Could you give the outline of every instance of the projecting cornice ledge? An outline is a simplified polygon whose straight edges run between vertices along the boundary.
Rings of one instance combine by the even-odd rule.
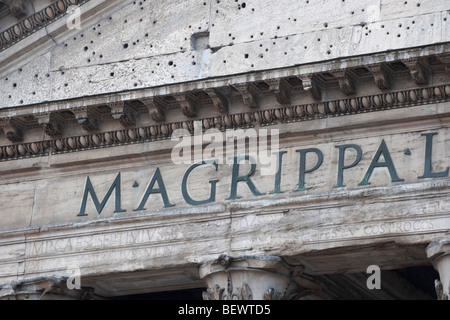
[[[37,12],[32,12],[31,6],[31,2],[36,0],[0,0],[0,4],[3,4],[7,6],[14,17],[21,20],[19,22],[0,33],[0,52],[8,48],[14,44],[63,16],[67,14],[67,10],[70,6],[77,5],[82,5],[90,0],[63,0],[57,1],[45,8]]]
[[[239,75],[175,85],[109,94],[100,96],[79,98],[68,101],[56,101],[43,104],[17,107],[0,110],[0,132],[14,144],[0,146],[0,160],[8,160],[115,146],[170,138],[174,130],[182,128],[192,132],[200,124],[203,131],[213,128],[220,130],[265,126],[334,117],[445,102],[450,99],[450,81],[448,71],[448,54],[444,53],[420,55],[421,51],[415,52],[417,57],[413,59],[414,53],[399,53],[399,56],[411,56],[409,58],[380,62],[380,56],[363,57],[301,67],[256,73],[251,77]],[[27,130],[41,128],[45,133],[44,140],[24,140]],[[105,132],[100,130],[102,121],[116,121],[116,129]],[[79,126],[78,135],[65,133],[67,126]],[[146,123],[136,121],[144,114],[148,114]],[[208,116],[199,116],[202,108],[209,111]],[[348,68],[341,68],[344,61]]]

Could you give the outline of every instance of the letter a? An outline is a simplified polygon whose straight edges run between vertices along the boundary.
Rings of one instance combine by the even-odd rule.
[[[375,289],[381,289],[381,272],[379,266],[373,265],[372,265],[368,267],[367,272],[369,274],[373,273],[367,280],[366,284],[368,289],[372,290]]]

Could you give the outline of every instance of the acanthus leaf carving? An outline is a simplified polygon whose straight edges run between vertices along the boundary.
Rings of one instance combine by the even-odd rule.
[[[67,281],[65,277],[52,277],[50,278],[38,278],[17,282],[8,283],[0,289],[0,300],[102,300],[103,298],[94,294],[94,289],[92,288],[69,289],[67,285]]]
[[[0,119],[0,127],[2,127],[7,139],[14,143],[20,142],[23,141],[23,130],[24,126],[22,122],[19,120],[14,118],[8,117]]]
[[[355,77],[349,70],[345,69],[341,69],[339,70],[331,71],[330,73],[338,80],[340,88],[343,93],[347,95],[352,95],[356,94],[356,90]]]
[[[383,110],[383,105],[392,108],[403,108],[413,105],[421,96],[421,103],[426,104],[448,101],[450,97],[450,84],[436,86],[430,86],[425,90],[421,89],[392,91],[353,98],[347,98],[320,103],[278,107],[274,110],[250,110],[246,112],[230,115],[224,115],[203,119],[209,128],[214,127],[220,129],[234,128],[245,123],[245,125],[272,125],[276,123],[304,121],[312,120],[327,114],[335,116],[343,116],[356,113],[360,110],[373,111]],[[175,128],[185,128],[189,130],[193,130],[192,120],[186,119],[185,121],[151,125],[147,127],[139,127],[138,134],[131,136],[129,141],[140,142],[148,141],[148,139],[168,139]],[[19,142],[21,126],[27,123],[20,123],[20,119],[14,119],[10,117],[0,118],[0,127],[5,133],[10,132],[9,137],[15,142]],[[89,142],[89,148],[107,147],[115,145],[114,141],[105,137],[123,129],[106,133],[91,133],[86,140],[91,141],[102,141],[94,143]],[[84,148],[83,144],[77,144],[69,148],[66,143],[61,143],[60,138],[41,141],[35,143],[49,143],[52,147],[51,154],[69,152],[76,150],[80,150]],[[16,145],[0,146],[0,160],[17,160]],[[54,116],[60,115],[60,111],[48,113],[32,113],[42,125],[48,121],[52,122]],[[82,107],[78,109],[74,108],[68,109],[75,113],[79,113],[79,121],[83,121],[83,116],[87,116],[87,107]],[[22,154],[21,157],[31,157],[36,154],[42,154],[43,150]],[[61,114],[60,120],[63,124],[68,119]],[[72,137],[75,141],[81,137]]]
[[[211,300],[209,301],[216,300],[223,300],[223,294],[225,290],[225,289],[219,287],[221,286],[218,285],[216,285],[212,288],[207,288],[207,290],[202,293],[202,296],[203,300]]]
[[[290,104],[290,93],[292,89],[292,87],[286,79],[270,79],[272,80],[268,80],[264,81],[269,85],[269,90],[273,92],[278,103],[282,105]]]
[[[449,297],[444,293],[443,286],[442,282],[439,280],[435,280],[435,288],[438,301],[439,300],[449,300]]]
[[[80,106],[82,107],[77,107],[71,108],[71,110],[74,114],[79,124],[81,124],[83,129],[87,131],[93,131],[98,130],[99,125],[99,121],[98,120],[99,116],[92,108],[85,106]]]
[[[38,120],[38,123],[44,127],[44,130],[47,135],[51,137],[56,137],[62,135],[62,121],[61,117],[56,114],[58,113],[52,112],[43,112],[35,114],[35,116]]]
[[[389,70],[385,65],[385,64],[380,63],[378,64],[368,65],[367,68],[372,74],[374,78],[374,80],[377,86],[380,90],[386,90],[391,89],[393,76]]]
[[[219,90],[217,89],[208,89],[204,90],[211,99],[212,100],[214,105],[219,112],[224,113],[228,113],[229,107],[229,103],[227,98],[226,95]]]
[[[285,298],[283,294],[272,288],[269,288],[264,295],[264,300],[285,300]]]
[[[157,122],[161,122],[165,121],[166,117],[166,113],[168,109],[168,105],[163,98],[159,97],[154,97],[150,98],[144,98],[139,100],[148,108],[149,113],[153,120]]]
[[[1,2],[8,6],[12,14],[15,18],[20,19],[26,16],[27,14],[28,1],[26,0],[0,0],[0,2]]]
[[[234,84],[233,87],[239,91],[239,92],[242,96],[244,104],[251,108],[257,108],[258,106],[257,95],[258,91],[257,87],[253,84],[241,83],[243,84]]]
[[[444,54],[437,56],[438,60],[443,64],[446,72],[446,74],[450,76],[450,53],[445,53],[447,54]]]
[[[115,102],[112,102],[107,105],[111,108],[111,113],[113,118],[119,121],[123,127],[127,127],[134,126],[136,125],[137,117],[137,113],[136,109],[129,104],[128,104],[123,101],[119,101]]]
[[[257,257],[246,256],[236,257],[230,257],[223,254],[217,259],[204,264],[200,268],[200,278],[205,279],[209,287],[203,294],[204,300],[251,300],[255,299],[274,300],[295,300],[303,298],[310,295],[314,297],[322,297],[323,284],[313,280],[311,277],[304,274],[305,266],[291,266],[280,258],[271,256]]]
[[[299,78],[302,82],[303,90],[304,90],[310,93],[310,94],[314,100],[321,100],[322,96],[322,89],[320,85],[318,83],[313,75],[309,74],[304,74],[306,75],[300,75]]]
[[[187,117],[196,117],[197,113],[197,106],[198,102],[195,96],[191,93],[180,93],[180,94],[173,95],[181,107],[183,114]]]
[[[403,59],[402,62],[407,66],[410,71],[411,76],[414,81],[419,85],[424,85],[428,84],[428,80],[431,73],[431,69],[427,62],[420,58],[410,58],[408,59]]]

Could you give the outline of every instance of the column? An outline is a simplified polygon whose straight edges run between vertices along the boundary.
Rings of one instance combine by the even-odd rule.
[[[443,240],[431,243],[426,249],[427,256],[431,261],[435,269],[439,272],[440,280],[436,280],[435,283],[438,300],[450,300],[450,239]]]
[[[100,300],[101,298],[93,294],[93,290],[89,288],[84,288],[77,290],[67,288],[67,278],[35,278],[37,279],[25,280],[23,281],[10,283],[0,286],[0,300]]]
[[[272,256],[249,256],[231,257],[226,255],[222,255],[216,260],[210,261],[200,266],[200,276],[205,282],[207,286],[207,290],[203,293],[203,300],[297,300],[307,296],[312,296],[317,299],[321,299],[321,292],[323,288],[323,284],[317,282],[305,274],[303,266],[291,266],[284,262],[281,258]]]

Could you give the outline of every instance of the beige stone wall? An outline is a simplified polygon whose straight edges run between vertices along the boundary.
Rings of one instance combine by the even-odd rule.
[[[427,134],[433,133],[431,172],[445,172],[450,165],[449,141],[450,97],[449,68],[449,9],[446,1],[293,1],[213,1],[91,1],[82,6],[81,30],[67,30],[65,16],[0,52],[0,284],[35,277],[66,276],[68,266],[80,267],[86,286],[94,286],[100,296],[198,287],[203,285],[198,276],[198,265],[225,253],[231,256],[278,256],[296,265],[304,265],[310,275],[364,271],[372,263],[388,269],[427,264],[424,246],[449,234],[449,175],[422,179],[426,166]],[[187,203],[181,191],[182,179],[190,165],[175,165],[169,156],[177,142],[169,140],[173,128],[210,129],[278,130],[283,158],[280,193],[274,194],[276,174],[265,175],[259,165],[250,178],[262,195],[255,195],[244,182],[238,182],[237,195],[243,198],[230,200],[233,164],[199,167],[189,176],[188,193],[196,200],[208,199],[212,180],[218,180],[214,202],[198,206]],[[362,150],[361,161],[344,171],[343,186],[336,188],[340,145],[357,144]],[[305,174],[305,191],[298,191],[301,149],[320,149],[324,161],[318,169]],[[172,206],[166,206],[160,194],[151,194],[141,210],[137,210],[158,167]],[[382,164],[387,155],[373,159],[384,140],[399,178],[395,179],[387,167],[374,168],[368,184],[361,185],[372,163]],[[86,193],[88,176],[99,202],[106,201],[99,214],[90,194]],[[154,118],[155,98],[165,99],[163,120]],[[117,188],[110,188],[120,172],[120,209],[116,204]],[[317,162],[313,154],[307,154],[305,168],[310,170]],[[343,161],[347,167],[357,155],[349,149]],[[135,121],[125,122],[127,107],[135,111]],[[256,90],[238,91],[236,84],[259,86]],[[49,125],[63,125],[59,134],[48,134]],[[185,95],[196,93],[198,105],[190,103]],[[251,169],[242,162],[239,173],[244,176]],[[199,108],[193,116],[180,105]],[[92,120],[98,120],[98,126],[88,127]],[[320,94],[309,95],[318,85]],[[129,283],[138,283],[139,288],[130,288]],[[86,194],[86,207],[80,216]],[[391,71],[382,73],[381,66]]]
[[[4,108],[93,95],[124,91],[263,70],[267,70],[386,51],[387,60],[394,50],[448,42],[450,38],[448,4],[443,0],[417,2],[407,1],[287,1],[248,1],[184,0],[180,1],[149,1],[145,2],[131,1],[90,1],[82,6],[81,30],[65,31],[67,17],[63,17],[42,30],[0,53],[1,58],[4,62],[0,69],[0,106]],[[36,47],[37,39],[44,43]]]

